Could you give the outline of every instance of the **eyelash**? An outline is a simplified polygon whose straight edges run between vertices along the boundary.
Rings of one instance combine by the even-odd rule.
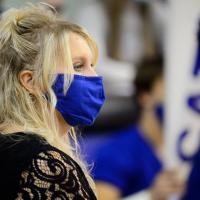
[[[84,67],[84,64],[81,64],[77,65],[73,65],[74,70],[79,71]],[[92,69],[94,66],[92,63],[91,65]]]
[[[84,65],[82,64],[78,64],[80,65],[75,65],[73,66],[74,70],[79,71],[83,68]]]

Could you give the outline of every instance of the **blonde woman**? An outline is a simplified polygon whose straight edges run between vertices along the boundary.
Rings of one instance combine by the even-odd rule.
[[[105,98],[103,87],[102,78],[97,75],[94,68],[97,60],[98,54],[96,45],[87,32],[78,26],[59,19],[51,8],[43,4],[30,5],[21,9],[11,9],[2,14],[0,25],[0,199],[4,200],[9,199],[25,200],[32,199],[75,199],[79,200],[84,199],[96,199],[93,182],[84,166],[76,153],[77,142],[72,128],[77,125],[91,125],[94,121],[100,110]]]

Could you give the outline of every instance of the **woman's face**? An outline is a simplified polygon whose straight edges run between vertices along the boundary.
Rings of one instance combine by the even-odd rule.
[[[88,44],[84,38],[75,33],[71,33],[70,35],[69,42],[70,47],[74,73],[75,74],[86,76],[97,76],[97,74],[94,68],[93,63],[93,57],[92,52]],[[65,71],[64,68],[65,66],[61,67],[60,66],[57,70],[58,73],[62,73]]]

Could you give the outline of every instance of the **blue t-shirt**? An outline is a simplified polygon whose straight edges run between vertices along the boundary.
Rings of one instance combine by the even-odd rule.
[[[103,181],[111,184],[117,187],[121,190],[123,196],[127,196],[149,187],[154,179],[157,173],[161,170],[162,166],[160,161],[156,155],[152,146],[143,136],[140,129],[136,127],[130,127],[124,130],[116,132],[112,134],[108,137],[96,137],[92,139],[88,139],[85,146],[84,145],[84,150],[87,155],[86,159],[89,163],[93,162],[94,165],[92,170],[92,174],[96,181]]]
[[[200,200],[200,148],[194,158],[193,162],[193,166],[187,183],[186,193],[183,199],[181,200]]]

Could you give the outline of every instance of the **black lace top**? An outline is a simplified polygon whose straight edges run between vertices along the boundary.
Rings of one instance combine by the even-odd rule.
[[[97,200],[83,172],[77,163],[68,155],[47,143],[46,141],[35,134],[15,133],[8,136],[0,135],[0,199],[5,200],[46,200]]]

